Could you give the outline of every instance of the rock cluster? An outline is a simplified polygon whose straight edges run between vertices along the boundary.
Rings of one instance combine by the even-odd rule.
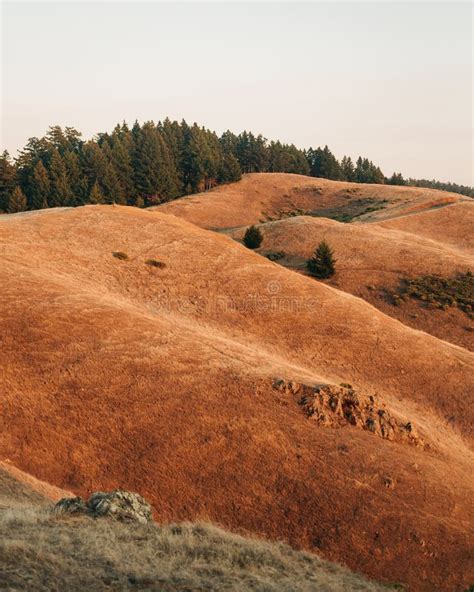
[[[363,395],[355,391],[350,384],[336,385],[311,386],[278,378],[273,385],[275,389],[285,394],[292,395],[306,416],[320,425],[330,427],[341,427],[349,424],[371,432],[385,439],[393,441],[404,441],[413,445],[427,447],[411,422],[403,421],[390,412],[382,402],[374,395]]]
[[[115,490],[109,493],[97,492],[92,494],[86,502],[81,497],[68,498],[64,498],[58,501],[54,508],[54,513],[75,515],[84,514],[95,518],[104,517],[109,517],[121,521],[146,523],[152,520],[152,513],[151,506],[139,495],[135,493],[121,490]]]

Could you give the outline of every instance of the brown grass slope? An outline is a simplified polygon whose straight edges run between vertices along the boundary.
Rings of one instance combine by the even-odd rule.
[[[34,504],[44,504],[52,501],[56,501],[62,497],[72,496],[72,493],[60,489],[43,481],[41,481],[26,473],[21,471],[10,462],[0,461],[0,512],[12,506],[17,508]]]
[[[320,240],[326,240],[335,251],[337,274],[327,283],[366,300],[387,314],[414,328],[419,329],[468,349],[474,350],[474,322],[466,313],[455,307],[444,310],[438,310],[422,305],[417,301],[400,302],[400,306],[395,306],[390,295],[398,289],[403,279],[432,274],[448,277],[474,269],[474,258],[465,250],[418,235],[387,226],[406,218],[379,224],[346,224],[323,218],[300,216],[258,225],[265,239],[258,251],[262,255],[279,252],[286,254],[278,263],[306,274],[306,260],[311,257]],[[242,240],[246,227],[229,232],[232,237]],[[442,216],[456,206],[435,211]],[[468,238],[462,233],[458,236],[460,243]],[[433,212],[427,212],[418,216],[429,217]]]
[[[472,577],[468,568],[472,511],[467,501],[473,495],[471,442],[472,408],[467,397],[474,391],[474,354],[398,323],[357,298],[265,260],[226,237],[205,231],[172,216],[129,208],[96,206],[0,219],[0,280],[2,349],[0,455],[39,478],[80,493],[119,487],[138,491],[153,502],[158,520],[209,520],[308,548],[383,581],[407,581],[413,590],[449,590],[467,585]],[[391,411],[414,423],[432,450],[388,441],[352,426],[335,429],[307,421],[294,399],[272,389],[273,378],[281,376],[310,384],[350,382],[363,394],[377,393]],[[151,258],[167,265],[158,269],[144,263]],[[120,261],[111,254],[123,250],[129,259]]]
[[[435,243],[449,246],[456,249],[470,257],[474,258],[474,199],[468,199],[444,208],[429,210],[412,215],[403,216],[399,218],[378,222],[380,226],[389,229],[399,230],[429,239]]]
[[[378,592],[389,588],[372,582],[341,567],[304,552],[298,552],[285,545],[239,536],[207,524],[186,524],[159,526],[155,524],[127,524],[104,520],[95,521],[87,518],[62,518],[51,514],[50,509],[43,506],[33,506],[0,510],[0,589],[5,590],[25,590],[39,592],[66,590],[70,592],[144,589],[159,592],[236,591],[252,590],[270,592],[353,592],[357,591]]]
[[[218,187],[208,192],[179,199],[153,208],[165,213],[172,214],[207,229],[219,229],[240,227],[276,218],[298,210],[309,211],[318,211],[322,216],[327,209],[340,213],[347,212],[361,215],[356,219],[364,221],[374,221],[387,219],[454,204],[472,203],[469,199],[458,194],[424,188],[398,186],[351,183],[284,173],[255,173],[244,175],[240,182]],[[374,211],[361,214],[367,209],[374,207]]]
[[[86,590],[133,590],[144,588],[161,592],[211,590],[288,590],[305,592],[326,590],[332,592],[357,590],[371,592],[386,590],[384,586],[368,581],[336,564],[327,562],[314,555],[296,551],[285,545],[236,535],[207,524],[173,524],[164,526],[121,523],[55,514],[51,501],[74,495],[38,480],[8,463],[0,463],[0,590],[33,590],[37,591],[64,590],[71,592]]]

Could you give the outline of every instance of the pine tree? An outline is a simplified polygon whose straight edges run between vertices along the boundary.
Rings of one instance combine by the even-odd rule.
[[[5,150],[0,157],[0,211],[7,211],[11,195],[15,187],[16,177],[16,171],[15,167],[12,163],[9,153]]]
[[[228,183],[235,182],[241,179],[241,170],[238,161],[235,156],[231,153],[224,153],[220,165],[218,176],[218,183]]]
[[[127,127],[117,125],[109,141],[111,149],[111,161],[118,180],[122,189],[124,198],[126,203],[133,204],[136,197],[136,193],[133,182],[133,169],[131,159],[131,135]]]
[[[312,258],[307,261],[307,268],[311,275],[323,279],[331,277],[335,272],[335,265],[336,261],[334,258],[334,254],[331,248],[326,241],[322,240],[319,244]]]
[[[66,205],[74,206],[81,205],[87,202],[88,194],[88,185],[87,180],[81,167],[80,158],[77,152],[69,151],[65,153],[64,158],[68,182],[71,189],[71,201]]]
[[[26,210],[27,206],[26,196],[18,185],[16,185],[10,197],[8,207],[8,213],[15,213],[20,212]]]
[[[206,175],[205,166],[203,145],[200,128],[195,124],[191,127],[186,126],[184,133],[183,158],[182,160],[183,168],[183,180],[188,193],[197,192],[203,190],[205,185],[204,180]]]
[[[68,178],[64,159],[56,148],[51,154],[51,160],[49,168],[49,175],[51,188],[50,193],[49,202],[52,207],[56,207],[65,206],[71,203],[73,196]]]
[[[89,200],[88,200],[90,204],[100,204],[104,203],[104,196],[100,187],[99,182],[95,181],[94,185],[93,185],[89,195]]]
[[[355,168],[351,158],[347,156],[344,156],[341,161],[341,174],[342,180],[353,182],[355,179]]]
[[[39,160],[34,169],[31,185],[31,207],[34,209],[42,209],[48,207],[48,197],[49,199],[51,189],[48,174],[43,164],[42,160]]]
[[[394,172],[391,177],[390,179],[387,179],[387,183],[391,185],[406,185],[406,181],[401,173],[396,173]]]
[[[126,203],[125,192],[120,182],[116,171],[112,161],[112,153],[109,144],[104,144],[101,148],[105,158],[105,167],[100,182],[106,203],[115,203],[123,205]]]
[[[244,243],[247,248],[252,249],[257,249],[261,244],[263,240],[263,236],[261,232],[257,227],[252,225],[246,231],[244,237]]]

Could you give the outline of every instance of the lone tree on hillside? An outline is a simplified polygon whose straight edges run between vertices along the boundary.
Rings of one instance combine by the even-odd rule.
[[[261,244],[263,240],[263,236],[260,230],[256,227],[252,225],[246,231],[244,237],[244,243],[246,247],[250,249],[254,249],[258,248]]]
[[[331,277],[335,272],[335,264],[336,262],[333,251],[327,242],[323,240],[320,242],[311,259],[307,260],[306,264],[307,268],[311,275],[323,279]]]

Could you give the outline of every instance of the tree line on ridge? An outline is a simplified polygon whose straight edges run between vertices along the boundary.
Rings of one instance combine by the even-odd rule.
[[[162,122],[135,123],[131,128],[125,123],[119,124],[109,133],[101,133],[85,142],[78,131],[71,127],[52,126],[43,138],[32,137],[14,160],[5,150],[0,156],[0,211],[11,213],[52,207],[75,206],[86,204],[114,203],[144,207],[172,200],[184,195],[204,191],[221,184],[238,181],[243,173],[264,172],[285,172],[359,183],[387,183],[397,185],[407,184],[449,190],[474,197],[474,189],[452,183],[413,179],[405,180],[399,172],[386,179],[380,168],[367,158],[360,157],[354,162],[346,155],[339,162],[328,147],[304,150],[245,131],[237,135],[227,130],[220,137],[214,132],[196,124],[188,125],[183,119],[181,123],[167,119]]]

